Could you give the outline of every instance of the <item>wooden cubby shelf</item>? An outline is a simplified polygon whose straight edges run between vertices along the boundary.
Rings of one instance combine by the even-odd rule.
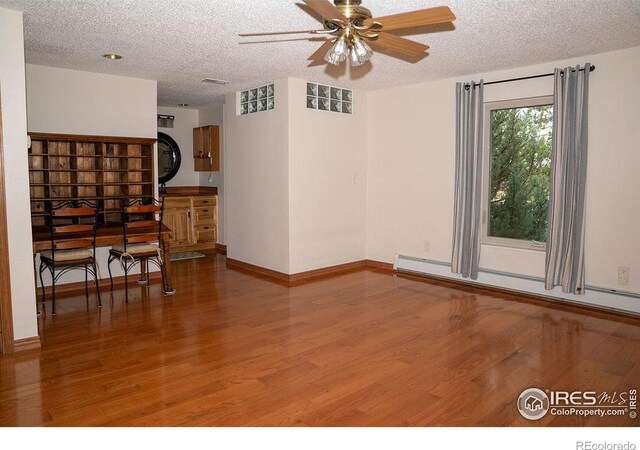
[[[146,138],[30,133],[31,143],[29,150],[29,170],[32,224],[35,227],[43,226],[47,210],[65,201],[84,200],[94,202],[100,214],[99,221],[104,224],[119,222],[121,218],[120,212],[124,202],[139,198],[151,198],[154,194],[153,162],[155,138]]]

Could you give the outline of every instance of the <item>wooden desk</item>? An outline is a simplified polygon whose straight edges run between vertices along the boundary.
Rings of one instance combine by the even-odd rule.
[[[96,232],[96,247],[110,246],[122,242],[123,238],[123,231],[122,224],[112,224],[110,225],[98,225]],[[164,225],[161,232],[163,237],[162,241],[163,259],[165,270],[166,295],[174,292],[171,283],[171,266],[169,237],[170,229]],[[41,227],[36,227],[32,229],[34,259],[37,253],[43,250],[47,250],[51,248],[51,237],[50,232],[47,228]],[[128,235],[132,236],[138,234],[147,234],[151,230],[142,228],[135,232],[129,231]],[[68,238],[73,239],[73,235],[69,234]]]

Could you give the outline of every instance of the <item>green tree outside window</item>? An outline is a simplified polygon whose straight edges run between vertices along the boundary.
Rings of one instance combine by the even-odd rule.
[[[491,153],[488,236],[545,242],[546,235],[551,165],[551,153],[553,110],[552,105],[492,110],[490,118],[491,122]]]

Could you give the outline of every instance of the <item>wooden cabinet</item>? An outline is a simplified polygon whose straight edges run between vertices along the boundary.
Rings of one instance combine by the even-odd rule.
[[[193,129],[193,147],[194,167],[195,171],[220,171],[220,149],[219,126],[215,125],[210,125]]]
[[[167,194],[164,198],[164,212],[163,221],[166,226],[171,229],[170,247],[172,253],[178,252],[210,249],[214,249],[217,239],[217,197],[213,195],[196,195],[192,196]]]
[[[30,133],[31,143],[28,153],[32,224],[36,227],[44,225],[44,217],[49,209],[67,201],[80,200],[87,200],[96,204],[101,222],[105,224],[122,221],[121,209],[123,204],[138,198],[152,198],[154,193],[153,156],[155,139],[147,138]]]
[[[189,199],[175,198],[165,198],[165,202],[163,216],[163,222],[171,230],[169,242],[171,248],[188,245],[193,242],[192,237],[191,212],[191,208]]]

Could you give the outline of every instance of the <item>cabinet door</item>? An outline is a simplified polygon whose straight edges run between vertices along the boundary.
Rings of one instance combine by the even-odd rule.
[[[190,212],[190,208],[177,208],[175,209],[166,209],[164,212],[164,224],[171,229],[170,238],[170,245],[173,246],[189,245],[192,241],[192,233]]]
[[[215,125],[209,126],[207,131],[208,139],[207,137],[208,144],[207,151],[210,156],[211,171],[220,171],[220,147],[219,126]]]
[[[202,127],[198,128],[193,128],[193,158],[200,158],[206,154],[204,146],[204,137],[203,128]]]
[[[201,127],[202,133],[203,145],[202,145],[204,152],[202,156],[208,158],[210,158],[211,145],[211,138],[210,127],[203,127],[202,129]]]

